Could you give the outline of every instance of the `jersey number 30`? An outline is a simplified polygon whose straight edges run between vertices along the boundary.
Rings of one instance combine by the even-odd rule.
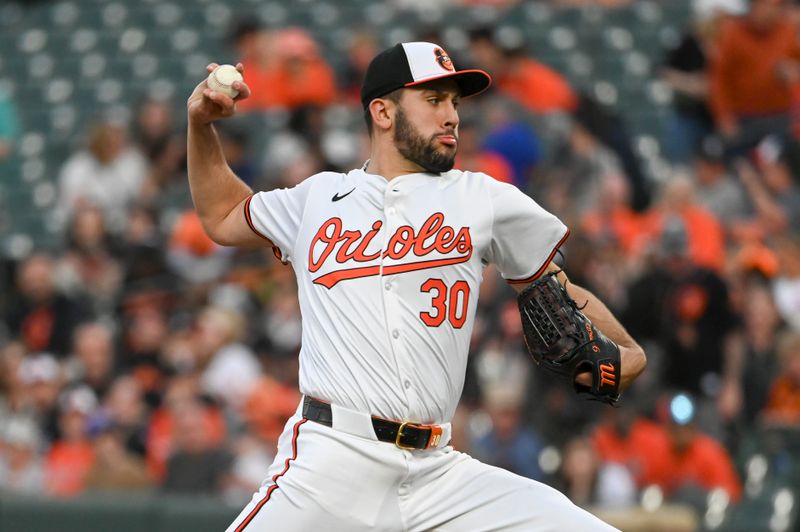
[[[469,286],[467,282],[462,280],[456,281],[449,289],[442,279],[430,278],[421,285],[421,292],[432,293],[431,311],[420,311],[420,317],[425,324],[430,327],[439,327],[447,318],[454,328],[459,329],[464,325],[467,316],[469,300]]]

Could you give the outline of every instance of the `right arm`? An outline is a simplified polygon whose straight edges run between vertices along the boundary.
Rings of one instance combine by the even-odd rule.
[[[235,82],[234,86],[240,93],[235,100],[223,94],[210,90],[204,80],[194,90],[187,103],[188,122],[187,143],[187,162],[189,183],[194,206],[208,236],[218,244],[229,246],[268,246],[272,244],[254,232],[249,226],[245,217],[244,204],[253,193],[249,186],[237,177],[227,164],[218,135],[213,125],[213,121],[232,116],[235,112],[235,102],[250,96],[250,90],[244,83]],[[218,65],[212,64],[207,67],[210,73]],[[240,63],[236,68],[243,71]]]

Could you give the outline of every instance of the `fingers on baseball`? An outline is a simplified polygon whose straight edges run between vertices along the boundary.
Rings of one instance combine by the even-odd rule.
[[[235,81],[232,85],[233,88],[238,91],[238,94],[234,101],[238,101],[247,98],[251,95],[251,91],[247,85],[243,82]]]
[[[219,66],[217,63],[213,63],[213,62],[208,65],[207,64],[206,70],[210,73],[214,71]]]
[[[206,89],[203,94],[208,99],[219,107],[223,116],[229,116],[233,114],[235,110],[235,103],[233,99],[226,95],[220,92],[214,91],[210,89]]]

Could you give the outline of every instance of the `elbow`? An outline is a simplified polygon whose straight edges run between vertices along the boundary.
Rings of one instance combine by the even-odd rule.
[[[647,365],[647,356],[643,348],[637,344],[633,349],[632,360],[635,373],[637,377],[642,373],[643,373]]]
[[[201,224],[206,235],[215,243],[222,246],[227,246],[231,245],[226,237],[225,232],[220,230],[220,224],[212,222],[213,221],[201,217]]]

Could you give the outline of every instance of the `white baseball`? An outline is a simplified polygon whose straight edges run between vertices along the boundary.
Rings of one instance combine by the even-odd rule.
[[[210,89],[228,96],[234,99],[240,92],[232,87],[235,81],[243,81],[243,76],[233,65],[227,64],[219,66],[213,71],[209,75],[207,79],[207,84]]]

